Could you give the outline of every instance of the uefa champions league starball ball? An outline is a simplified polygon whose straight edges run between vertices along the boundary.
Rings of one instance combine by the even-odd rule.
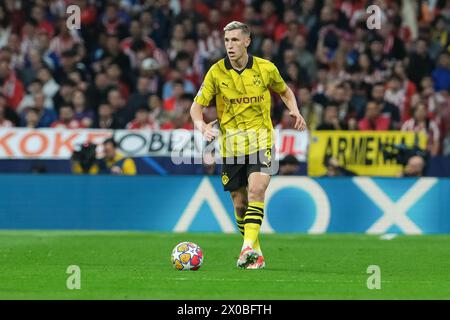
[[[197,244],[190,242],[181,242],[175,246],[172,252],[171,260],[173,265],[176,270],[184,271],[185,270],[198,270],[202,264],[203,260],[203,254],[201,248]]]

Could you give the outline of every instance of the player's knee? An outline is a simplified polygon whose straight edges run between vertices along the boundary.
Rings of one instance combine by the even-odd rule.
[[[249,199],[256,200],[260,200],[264,198],[265,190],[266,192],[266,187],[262,185],[253,185],[248,188]]]

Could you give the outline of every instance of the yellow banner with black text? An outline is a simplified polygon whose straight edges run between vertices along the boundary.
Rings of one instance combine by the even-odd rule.
[[[398,176],[402,171],[403,165],[408,156],[418,149],[426,149],[427,139],[425,133],[419,133],[396,131],[312,131],[310,139],[310,144],[308,156],[308,176],[322,176],[327,174],[327,165],[337,163],[339,167],[343,168],[358,175],[377,176]]]

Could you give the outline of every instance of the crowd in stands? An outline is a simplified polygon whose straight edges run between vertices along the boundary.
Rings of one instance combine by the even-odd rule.
[[[222,28],[234,19],[247,23],[253,32],[249,53],[273,61],[298,99],[309,130],[398,130],[424,132],[429,136],[429,151],[434,155],[450,153],[450,1],[352,0],[201,0],[33,0],[5,0],[0,2],[0,127],[59,128],[193,129],[189,108],[208,68],[224,55]],[[275,128],[290,129],[293,124],[281,100],[274,95],[272,111]],[[73,4],[81,8],[81,29],[70,30],[66,24],[66,7]],[[380,7],[381,29],[370,30],[367,26],[367,6],[372,4]],[[206,121],[216,119],[215,108],[207,108]]]

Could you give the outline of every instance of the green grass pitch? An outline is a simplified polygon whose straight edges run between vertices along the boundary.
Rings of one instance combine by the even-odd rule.
[[[262,236],[262,246],[268,267],[264,270],[244,270],[235,268],[241,244],[240,235],[236,234],[124,232],[44,231],[0,231],[0,299],[223,299],[450,299],[450,236],[439,235],[429,236],[398,236],[391,240],[380,240],[379,236],[345,234],[341,235],[319,235],[275,234]],[[197,271],[175,271],[170,262],[170,255],[174,246],[180,241],[193,241],[202,247],[205,257],[202,267]],[[68,265],[78,265],[81,270],[81,290],[70,290],[66,289],[66,281],[69,276],[66,272]],[[367,285],[369,265],[378,265],[381,269],[381,290],[368,290]]]

